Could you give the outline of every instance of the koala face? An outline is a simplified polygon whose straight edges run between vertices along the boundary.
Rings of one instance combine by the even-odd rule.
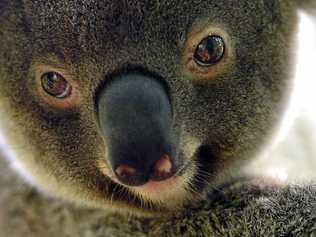
[[[45,191],[68,200],[108,209],[112,207],[130,211],[151,212],[165,212],[180,208],[187,203],[201,199],[204,193],[230,177],[264,144],[280,116],[292,69],[292,53],[296,23],[296,10],[293,2],[272,0],[236,1],[125,1],[68,1],[54,0],[41,1],[25,0],[21,1],[4,1],[0,5],[0,96],[1,130],[16,155],[15,159],[32,182]]]

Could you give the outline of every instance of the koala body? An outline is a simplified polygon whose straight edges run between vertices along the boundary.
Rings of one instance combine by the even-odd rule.
[[[293,70],[297,19],[297,10],[304,7],[312,12],[314,1],[276,0],[233,1],[136,1],[132,0],[112,1],[67,1],[5,0],[0,2],[0,95],[1,131],[14,153],[14,161],[28,179],[42,190],[59,197],[86,205],[109,209],[113,208],[136,213],[166,212],[181,208],[187,203],[200,200],[207,191],[226,181],[231,177],[266,144],[281,117],[287,98]]]

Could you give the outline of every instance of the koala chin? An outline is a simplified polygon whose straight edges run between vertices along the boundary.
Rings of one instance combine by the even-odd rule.
[[[206,193],[232,178],[269,141],[285,107],[293,69],[298,9],[305,9],[312,13],[316,6],[313,0],[297,0],[181,1],[107,0],[75,1],[53,0],[40,1],[30,0],[0,0],[0,118],[1,132],[13,153],[12,162],[19,172],[41,190],[57,197],[84,205],[137,214],[164,213],[173,212],[204,198]]]

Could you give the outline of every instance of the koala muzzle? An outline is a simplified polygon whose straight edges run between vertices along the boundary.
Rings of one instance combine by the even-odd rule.
[[[149,76],[131,73],[114,78],[101,90],[97,101],[99,121],[103,136],[106,144],[108,161],[118,180],[123,183],[130,186],[137,186],[142,185],[149,181],[161,181],[170,178],[177,171],[174,160],[175,154],[175,148],[174,141],[172,108],[165,88],[160,82]]]

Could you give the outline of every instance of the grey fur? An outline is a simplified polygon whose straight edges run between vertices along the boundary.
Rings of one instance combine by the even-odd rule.
[[[0,197],[0,205],[1,209],[0,216],[0,237],[40,237],[44,236],[51,237],[106,237],[110,236],[117,237],[135,237],[158,236],[177,237],[181,236],[190,237],[241,236],[245,237],[260,236],[278,236],[282,237],[295,236],[316,236],[316,185],[309,185],[304,187],[292,186],[282,188],[272,187],[268,184],[268,188],[263,185],[245,183],[223,188],[217,195],[210,195],[209,199],[194,207],[186,207],[184,213],[176,213],[170,217],[148,219],[122,216],[117,214],[111,214],[104,211],[77,207],[58,200],[46,198],[35,190],[25,185],[0,161],[0,186],[1,190]],[[263,184],[262,180],[258,181]]]
[[[169,85],[176,120],[174,129],[181,130],[181,147],[186,151],[185,160],[194,159],[193,165],[200,168],[193,172],[196,178],[204,181],[192,186],[193,191],[202,194],[211,187],[226,181],[266,143],[279,119],[284,107],[293,67],[293,52],[297,19],[297,2],[272,0],[178,1],[144,1],[128,0],[112,1],[14,0],[0,2],[0,107],[2,131],[16,152],[19,160],[33,176],[39,186],[55,195],[84,204],[107,208],[111,198],[113,206],[121,205],[144,212],[168,210],[172,208],[150,202],[141,207],[141,200],[103,174],[95,165],[97,161],[106,159],[104,145],[96,118],[94,100],[95,92],[102,80],[113,73],[134,68],[161,75]],[[232,42],[233,60],[229,68],[205,84],[195,83],[186,75],[182,61],[185,43],[190,32],[206,22],[210,26],[219,27],[228,34]],[[38,97],[35,84],[36,63],[59,65],[72,74],[79,85],[81,104],[65,112],[43,104]],[[202,145],[210,145],[203,162],[194,156],[195,149]],[[199,198],[188,190],[194,200]]]

